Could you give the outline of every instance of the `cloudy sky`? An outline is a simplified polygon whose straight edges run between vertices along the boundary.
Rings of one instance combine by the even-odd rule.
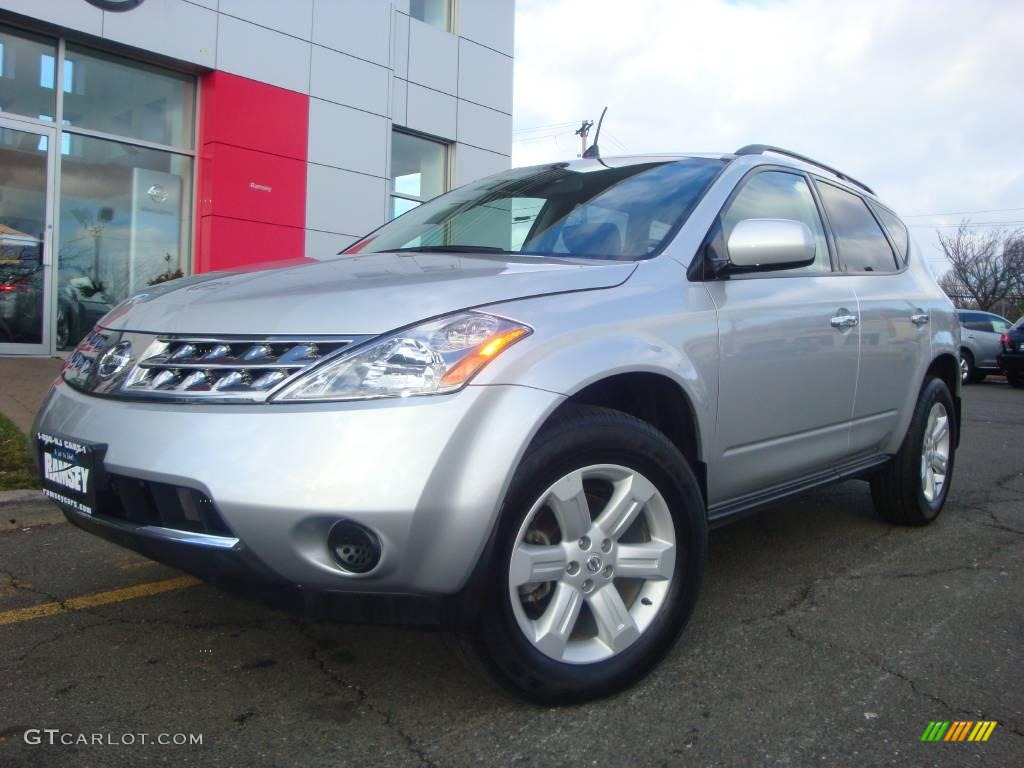
[[[1019,0],[861,0],[857,3],[810,0],[517,0],[513,165],[569,159],[579,152],[579,139],[572,134],[584,117],[596,120],[604,104],[610,107],[600,142],[604,155],[666,151],[731,151],[747,143],[776,144],[818,158],[872,185],[880,197],[902,214],[939,272],[944,268],[934,229],[967,218],[977,224],[1024,221],[1024,3]]]

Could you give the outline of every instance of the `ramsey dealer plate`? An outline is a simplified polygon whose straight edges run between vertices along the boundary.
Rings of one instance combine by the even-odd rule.
[[[82,513],[92,515],[95,510],[96,491],[102,469],[102,457],[107,446],[40,432],[36,436],[39,445],[42,487],[45,495],[63,507]]]

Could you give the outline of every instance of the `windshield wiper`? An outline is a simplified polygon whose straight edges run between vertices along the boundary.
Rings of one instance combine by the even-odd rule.
[[[498,247],[484,246],[453,245],[435,245],[431,246],[421,246],[390,249],[395,253],[408,252],[477,253],[491,253],[508,254],[515,253]]]

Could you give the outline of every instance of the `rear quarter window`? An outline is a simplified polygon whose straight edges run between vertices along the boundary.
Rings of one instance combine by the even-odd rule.
[[[824,207],[837,243],[839,255],[845,271],[852,273],[894,273],[898,268],[894,252],[877,221],[862,198],[832,184],[818,180],[818,186]]]
[[[900,259],[906,263],[909,250],[909,235],[906,226],[896,215],[884,207],[871,203],[872,209],[887,231],[898,252]]]

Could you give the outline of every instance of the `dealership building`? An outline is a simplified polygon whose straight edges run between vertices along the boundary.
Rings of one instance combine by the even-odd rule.
[[[236,268],[301,256],[317,259],[331,256],[369,230],[452,187],[510,166],[514,0],[0,0],[0,354],[51,354],[73,347],[97,318],[126,296],[181,274]]]

